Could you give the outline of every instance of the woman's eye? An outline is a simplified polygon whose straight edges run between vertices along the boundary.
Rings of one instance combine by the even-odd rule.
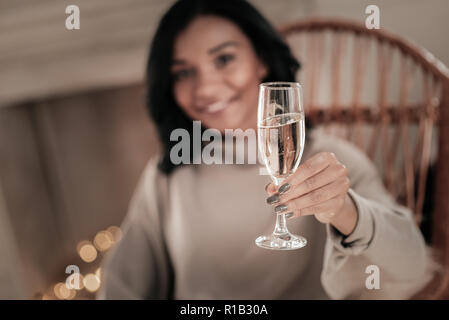
[[[178,81],[183,80],[193,75],[193,70],[187,69],[183,69],[175,72],[173,72],[173,77],[174,81]]]
[[[234,60],[234,55],[228,54],[221,54],[223,55],[219,55],[215,60],[215,62],[218,67],[222,67],[227,65],[230,61]]]

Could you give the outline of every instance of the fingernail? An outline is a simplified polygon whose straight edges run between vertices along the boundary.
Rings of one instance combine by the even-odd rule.
[[[287,183],[283,184],[280,188],[279,186],[278,192],[281,194],[282,194],[288,191],[290,188],[291,187],[289,183]]]
[[[279,194],[275,194],[267,198],[267,203],[271,205],[272,204],[274,204],[280,201],[280,197]]]
[[[287,205],[279,205],[275,207],[275,213],[278,214],[283,212],[287,210],[288,209]]]
[[[285,214],[285,218],[288,219],[292,217],[293,216],[293,212],[290,212]]]

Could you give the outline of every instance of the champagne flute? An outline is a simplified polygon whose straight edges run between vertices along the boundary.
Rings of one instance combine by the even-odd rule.
[[[294,173],[299,165],[303,152],[305,140],[305,133],[304,116],[301,85],[295,82],[272,82],[260,84],[259,89],[258,114],[258,143],[262,158],[274,184],[279,187],[287,177]],[[287,228],[285,214],[276,214],[276,224],[272,235],[258,237],[255,241],[258,247],[275,250],[290,250],[302,248],[307,244],[307,240],[302,236],[291,234]]]

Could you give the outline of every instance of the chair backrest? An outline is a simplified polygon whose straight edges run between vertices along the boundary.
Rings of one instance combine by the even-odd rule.
[[[445,266],[449,266],[449,193],[445,185],[449,182],[449,107],[449,70],[425,50],[383,30],[367,29],[363,23],[338,19],[312,19],[289,24],[279,29],[302,65],[299,81],[303,84],[306,116],[312,124],[330,133],[350,140],[367,153],[376,164],[387,188],[396,199],[414,212],[417,225],[421,225],[424,201],[426,193],[426,181],[430,165],[435,164],[435,192],[433,196],[433,208],[432,245],[440,254],[439,258]],[[444,281],[438,280],[438,288],[434,287],[428,297],[436,298],[449,293],[449,275],[444,275]],[[438,138],[435,133],[438,127]]]

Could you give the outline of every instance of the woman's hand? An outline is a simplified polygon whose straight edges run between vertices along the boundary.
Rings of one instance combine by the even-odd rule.
[[[347,176],[347,171],[345,166],[339,162],[333,153],[323,152],[317,154],[299,166],[295,173],[287,178],[281,186],[277,189],[273,183],[267,184],[266,191],[270,196],[267,200],[268,204],[276,205],[275,209],[276,213],[280,213],[287,214],[288,219],[307,215],[314,215],[321,223],[330,223],[344,235],[349,235],[353,230],[357,222],[358,215],[357,210],[352,200],[348,194],[350,182]]]

